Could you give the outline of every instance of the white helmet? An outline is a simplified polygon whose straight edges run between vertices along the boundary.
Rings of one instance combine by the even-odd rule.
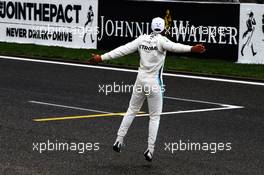
[[[165,28],[165,23],[164,19],[160,18],[161,17],[157,17],[152,19],[151,28],[153,32],[157,33],[161,33]]]

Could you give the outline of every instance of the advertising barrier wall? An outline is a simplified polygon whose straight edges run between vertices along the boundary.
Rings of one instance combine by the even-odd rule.
[[[22,43],[33,43],[42,45],[67,47],[74,48],[96,48],[97,43],[96,34],[97,28],[98,0],[59,0],[55,1],[47,0],[21,0],[17,1],[11,0],[0,0],[0,31],[1,29],[0,37],[0,41]]]
[[[238,63],[245,63],[264,64],[264,5],[258,4],[241,4],[240,13],[240,38]]]
[[[207,48],[207,52],[201,56],[203,57],[207,57],[229,59],[233,59],[236,61],[237,58],[239,38],[239,4],[207,3],[194,3],[172,2],[142,1],[135,1],[117,2],[101,0],[99,4],[98,26],[99,24],[98,45],[98,49],[112,49],[134,39],[141,34],[148,34],[151,32],[150,28],[151,18],[158,16],[164,18],[168,29],[166,33],[168,38],[173,41],[192,45],[198,43],[203,43]]]
[[[158,16],[164,18],[166,23],[166,35],[171,41],[193,45],[198,43],[202,43],[207,47],[207,52],[201,55],[201,57],[217,58],[233,60],[239,63],[251,63],[264,64],[264,5],[258,4],[220,3],[198,3],[150,1],[118,1],[96,0],[60,0],[56,1],[46,0],[0,0],[0,42],[32,43],[33,44],[74,48],[98,49],[109,50],[117,47],[133,40],[141,34],[149,34],[151,31],[150,27],[151,19]]]

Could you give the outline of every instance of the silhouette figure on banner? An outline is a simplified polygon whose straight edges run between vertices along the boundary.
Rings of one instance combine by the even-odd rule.
[[[254,49],[254,45],[252,39],[255,29],[256,23],[256,21],[254,17],[254,13],[252,12],[248,13],[249,17],[247,21],[246,20],[247,29],[244,33],[242,37],[243,39],[246,38],[246,42],[243,45],[241,51],[241,55],[244,56],[244,50],[246,46],[251,48],[252,54],[254,57],[257,53]]]
[[[92,31],[92,26],[94,18],[94,14],[92,6],[90,4],[89,9],[89,10],[87,14],[87,21],[84,26],[85,33],[83,38],[83,42],[86,43],[86,38],[87,34],[90,34],[90,38],[92,43],[94,43],[95,39],[94,41]],[[88,29],[87,27],[88,25]]]
[[[263,15],[262,18],[263,16],[262,21],[262,31],[264,36],[264,13]],[[264,39],[263,40],[264,42]]]
[[[170,31],[172,24],[172,18],[171,13],[169,9],[167,9],[166,12],[164,19],[165,23],[165,28],[166,32],[165,30],[165,35],[168,37],[170,35]]]

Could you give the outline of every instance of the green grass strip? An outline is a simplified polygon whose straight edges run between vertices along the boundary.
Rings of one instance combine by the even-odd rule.
[[[165,71],[173,71],[209,75],[227,76],[245,78],[253,79],[264,80],[264,65],[244,64],[237,64],[231,61],[226,60],[214,59],[189,58],[177,56],[167,56],[165,64]],[[59,60],[84,62],[90,57],[91,53],[96,53],[101,54],[105,52],[105,51],[94,50],[90,49],[72,49],[60,47],[41,46],[32,44],[0,43],[0,55],[5,55],[27,57],[41,59],[52,59]],[[121,58],[109,61],[104,62],[103,64],[123,66],[127,66],[135,68],[139,66],[139,57],[137,53],[135,53]]]

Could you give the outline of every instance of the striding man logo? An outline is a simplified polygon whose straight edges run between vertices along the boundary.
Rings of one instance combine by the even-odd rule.
[[[242,39],[246,40],[245,41],[243,45],[242,44],[241,55],[244,56],[244,50],[246,47],[250,47],[251,49],[252,54],[254,57],[257,53],[254,49],[254,44],[252,38],[254,34],[255,31],[256,21],[254,17],[254,13],[252,11],[248,14],[249,16],[246,22],[247,29],[243,34]]]
[[[165,34],[166,36],[170,35],[170,31],[172,24],[172,18],[171,13],[169,9],[167,9],[165,15],[164,19],[165,23]]]
[[[83,42],[86,43],[86,40],[87,34],[90,34],[90,38],[92,43],[94,43],[95,39],[94,41],[92,30],[93,32],[92,28],[94,17],[93,7],[90,4],[89,9],[87,15],[87,20],[84,26],[85,33],[84,34],[83,38]]]
[[[262,30],[264,36],[264,15],[263,13],[262,20]],[[264,37],[263,40],[264,42]]]

